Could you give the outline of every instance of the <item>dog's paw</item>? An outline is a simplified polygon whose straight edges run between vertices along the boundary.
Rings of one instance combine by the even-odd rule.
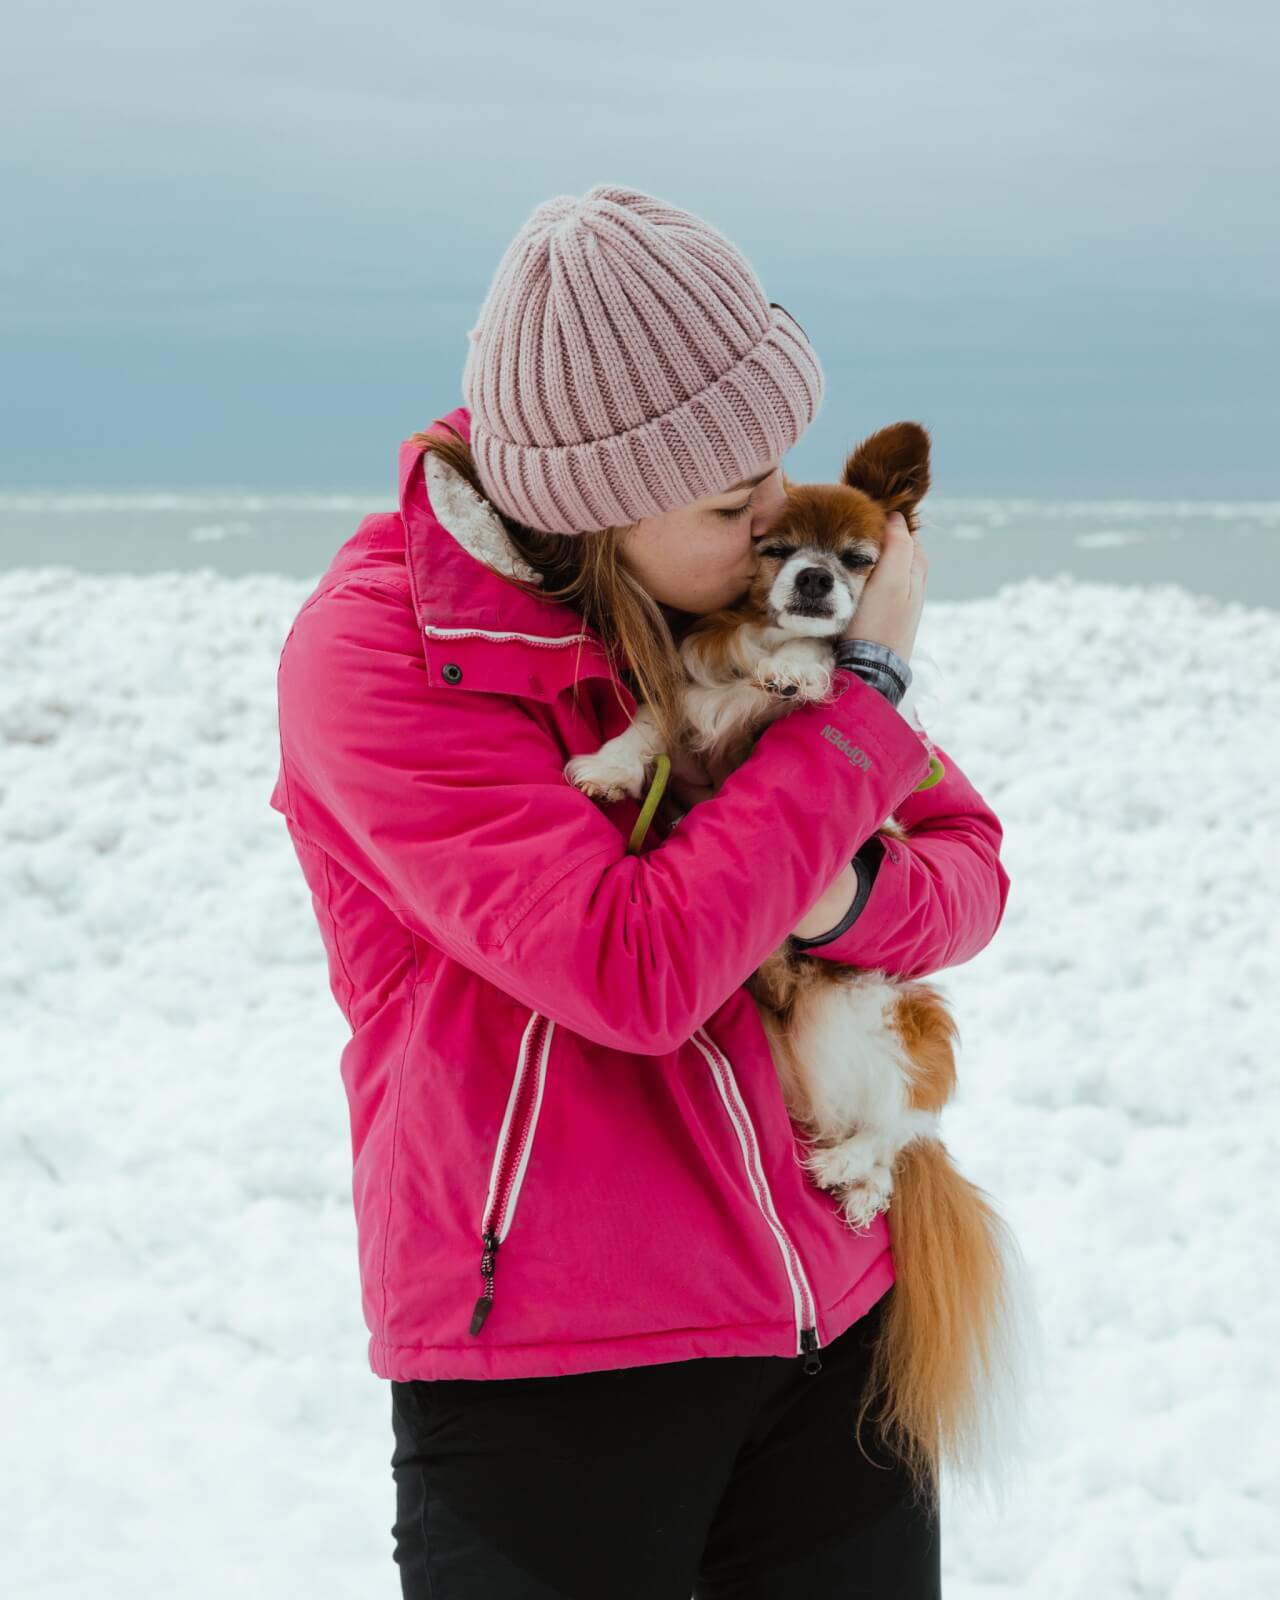
[[[637,759],[602,752],[575,757],[565,765],[564,773],[568,781],[588,795],[613,803],[627,796],[639,798],[644,788],[645,764]]]
[[[869,1228],[876,1215],[890,1209],[892,1189],[892,1176],[882,1169],[882,1176],[864,1181],[840,1191],[839,1198],[842,1211],[847,1222],[856,1231],[864,1231]]]
[[[804,1157],[803,1164],[811,1179],[819,1188],[838,1189],[864,1180],[872,1169],[875,1161],[866,1144],[855,1135],[836,1144],[815,1147]]]
[[[784,652],[779,652],[763,658],[756,664],[753,675],[756,685],[772,694],[804,702],[823,698],[831,689],[831,669],[818,660]]]
[[[803,1163],[812,1180],[818,1187],[835,1192],[846,1220],[856,1231],[867,1228],[878,1213],[889,1209],[893,1183],[891,1166],[876,1158],[866,1140],[855,1136],[835,1145],[817,1148],[806,1157]]]

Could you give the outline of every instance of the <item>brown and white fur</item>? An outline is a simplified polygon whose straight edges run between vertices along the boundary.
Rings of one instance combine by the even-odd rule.
[[[958,1173],[939,1135],[940,1112],[954,1091],[956,1026],[935,986],[808,956],[784,943],[747,983],[761,1013],[789,1113],[810,1143],[803,1163],[816,1184],[833,1192],[850,1227],[865,1228],[879,1210],[887,1211],[897,1279],[875,1354],[861,1419],[873,1397],[884,1396],[879,1425],[909,1464],[922,1497],[936,1501],[940,1463],[995,1481],[996,1458],[1020,1426],[1018,1365],[1028,1348],[1030,1306],[1014,1276],[1018,1250],[1005,1224],[979,1189]],[[760,544],[758,571],[744,599],[698,620],[679,645],[688,675],[681,742],[714,770],[725,773],[747,757],[760,730],[799,703],[824,699],[832,687],[833,647],[854,615],[865,579],[878,560],[888,515],[901,510],[914,535],[917,509],[929,486],[929,435],[918,423],[902,422],[875,433],[849,455],[840,484],[787,485],[786,509]],[[641,796],[649,766],[662,748],[649,708],[642,706],[626,732],[565,766],[567,779],[596,797]],[[925,739],[909,689],[898,707]],[[878,831],[893,838],[908,838],[890,816]],[[692,770],[679,750],[667,752],[676,770]]]

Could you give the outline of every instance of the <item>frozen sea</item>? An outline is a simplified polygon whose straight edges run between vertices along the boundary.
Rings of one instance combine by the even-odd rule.
[[[276,774],[275,667],[284,635],[317,572],[371,503],[7,506],[0,604],[0,1273],[0,1591],[23,1600],[339,1600],[395,1593],[389,1390],[368,1371],[357,1272],[346,1105],[337,1067],[348,1029],[329,993],[319,930],[281,818],[266,804]],[[932,508],[951,592],[933,578],[914,656],[923,722],[998,810],[1012,887],[1003,927],[986,952],[937,978],[960,1025],[959,1092],[942,1119],[950,1152],[1013,1226],[1034,1286],[1047,1379],[1013,1491],[1002,1505],[976,1504],[944,1481],[942,1546],[947,1600],[1274,1600],[1280,1593],[1280,1079],[1275,996],[1280,992],[1280,627],[1275,588],[1276,507],[1017,512],[1009,502],[952,522]]]
[[[951,499],[929,496],[922,508],[921,536],[930,554],[929,598],[961,600],[994,594],[1003,583],[1026,577],[1053,577],[1062,572],[1091,581],[1122,584],[1177,583],[1196,593],[1280,608],[1280,501],[1107,501]],[[315,577],[367,512],[393,508],[386,492],[317,495],[189,492],[111,493],[0,492],[0,568],[61,564],[91,574],[210,570],[230,577],[263,571]]]

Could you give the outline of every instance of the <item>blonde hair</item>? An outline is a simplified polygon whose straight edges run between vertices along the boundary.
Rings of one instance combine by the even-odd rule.
[[[640,703],[648,704],[669,749],[679,741],[683,721],[680,689],[686,678],[672,627],[661,607],[623,563],[621,537],[633,524],[579,534],[560,534],[528,528],[492,507],[518,554],[541,576],[540,586],[498,574],[526,592],[572,607],[603,639],[621,676]],[[469,443],[447,423],[448,434],[421,431],[412,437],[458,472],[478,495],[486,499]]]

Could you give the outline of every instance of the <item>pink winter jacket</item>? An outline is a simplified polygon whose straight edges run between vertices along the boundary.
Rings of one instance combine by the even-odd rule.
[[[884,1215],[859,1237],[803,1173],[761,1020],[744,985],[891,811],[910,831],[910,842],[890,841],[867,904],[849,930],[813,955],[916,977],[967,961],[991,941],[1007,901],[999,822],[945,751],[943,781],[913,794],[931,766],[919,734],[879,692],[842,670],[829,703],[799,706],[765,730],[750,758],[673,829],[651,826],[639,855],[626,850],[640,804],[593,802],[564,779],[564,762],[623,730],[637,706],[596,633],[565,605],[522,593],[495,570],[516,556],[488,507],[458,483],[433,511],[420,445],[401,446],[399,511],[366,516],[296,615],[277,674],[281,762],[270,804],[283,815],[313,899],[334,996],[352,1030],[340,1063],[350,1111],[360,1275],[372,1371],[395,1380],[557,1375],[713,1355],[797,1356],[813,1371],[821,1348],[869,1310],[895,1278]],[[467,410],[444,418],[468,436]]]

